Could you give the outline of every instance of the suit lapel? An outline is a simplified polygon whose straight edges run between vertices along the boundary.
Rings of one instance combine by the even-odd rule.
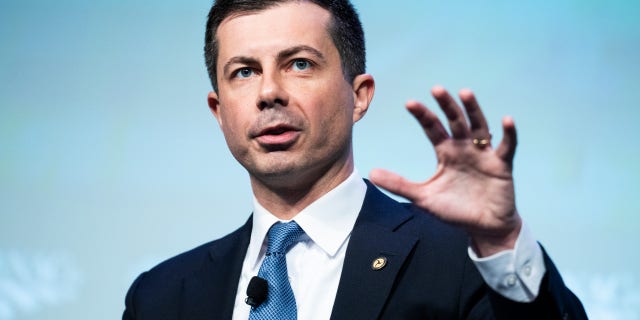
[[[418,239],[416,236],[395,232],[398,227],[410,219],[412,215],[401,205],[384,195],[374,186],[367,181],[368,187],[364,203],[351,235],[332,313],[331,319],[353,319],[355,314],[360,319],[373,319],[378,318],[385,304],[397,275]],[[378,259],[376,267],[372,264]],[[380,267],[384,260],[384,267]]]
[[[243,262],[249,243],[252,225],[252,217],[240,229],[217,242],[209,251],[209,257],[197,271],[185,278],[183,295],[181,319],[190,320],[231,319]]]

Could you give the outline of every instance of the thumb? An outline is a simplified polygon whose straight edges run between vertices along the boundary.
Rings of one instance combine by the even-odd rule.
[[[413,202],[418,197],[419,187],[417,183],[412,182],[397,174],[383,169],[373,169],[369,174],[370,181],[376,185],[392,193],[403,197]]]

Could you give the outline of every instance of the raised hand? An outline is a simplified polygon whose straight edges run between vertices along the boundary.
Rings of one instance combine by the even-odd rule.
[[[502,121],[504,136],[497,148],[491,146],[491,135],[485,118],[471,90],[461,90],[459,95],[467,115],[443,87],[437,86],[432,89],[432,94],[447,117],[451,134],[449,134],[437,116],[422,104],[416,101],[411,101],[406,104],[407,109],[419,122],[435,149],[438,165],[436,172],[431,178],[423,182],[412,182],[394,173],[381,169],[375,169],[370,174],[370,180],[375,184],[391,192],[409,199],[416,205],[431,212],[442,220],[464,227],[471,237],[474,248],[479,256],[487,256],[500,251],[513,248],[521,227],[521,219],[516,210],[512,172],[512,165],[516,147],[516,132],[513,120],[506,116]]]

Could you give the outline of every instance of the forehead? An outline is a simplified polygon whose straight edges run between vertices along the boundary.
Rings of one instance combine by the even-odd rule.
[[[333,45],[328,32],[328,27],[331,17],[328,11],[315,4],[305,1],[292,1],[280,4],[261,11],[236,14],[224,19],[218,28],[216,35],[219,46],[219,62],[227,57],[239,54],[250,54],[267,49],[279,49],[300,45],[308,45],[316,48],[326,46],[328,42]]]

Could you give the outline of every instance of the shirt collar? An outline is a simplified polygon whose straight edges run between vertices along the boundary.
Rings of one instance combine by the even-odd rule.
[[[335,255],[348,238],[363,204],[367,186],[359,175],[355,169],[347,179],[330,191],[312,203],[296,215],[293,220],[304,230],[306,239],[312,241],[330,256]],[[258,203],[257,199],[254,197],[253,225],[250,242],[245,260],[250,262],[252,267],[255,267],[266,250],[266,234],[272,225],[280,220]]]

